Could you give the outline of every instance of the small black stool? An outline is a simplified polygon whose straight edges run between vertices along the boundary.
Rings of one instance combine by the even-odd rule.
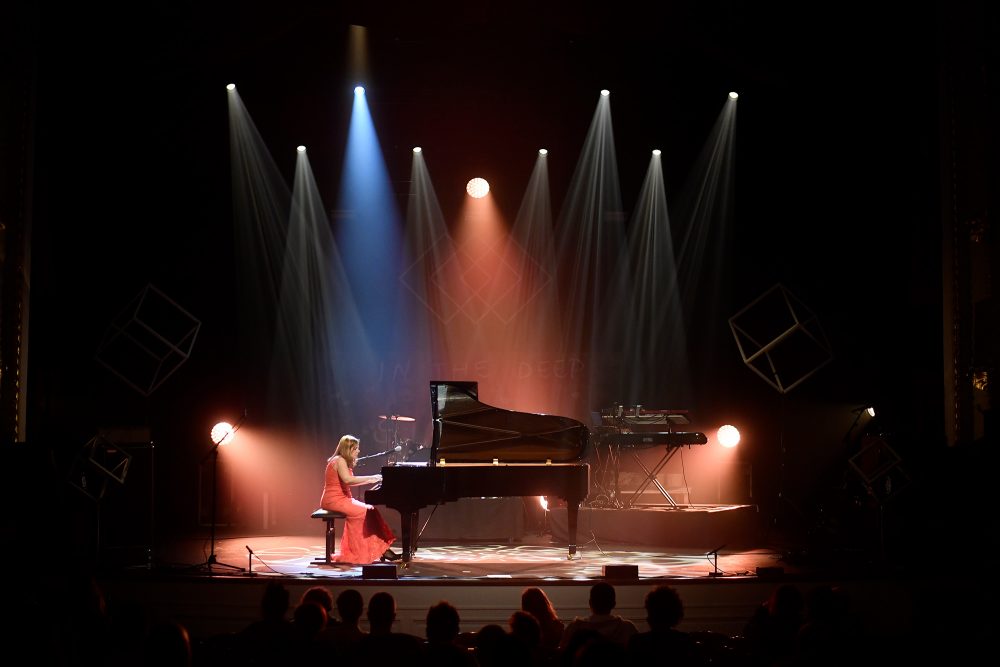
[[[346,519],[346,515],[343,512],[318,509],[311,514],[311,518],[321,519],[326,523],[325,540],[325,551],[324,558],[318,558],[313,560],[314,563],[330,565],[334,563],[333,556],[335,552],[336,524],[336,519]]]

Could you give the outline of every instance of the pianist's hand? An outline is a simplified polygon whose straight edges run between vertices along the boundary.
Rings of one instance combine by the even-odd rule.
[[[370,481],[371,483],[380,484],[382,481],[382,475],[380,474],[370,475]]]

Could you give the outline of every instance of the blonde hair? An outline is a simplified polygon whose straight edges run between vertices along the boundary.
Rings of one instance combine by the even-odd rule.
[[[356,462],[356,456],[352,451],[353,446],[360,444],[360,440],[356,436],[350,435],[345,435],[340,438],[335,451],[334,456],[338,455],[342,457],[349,467],[353,468]]]

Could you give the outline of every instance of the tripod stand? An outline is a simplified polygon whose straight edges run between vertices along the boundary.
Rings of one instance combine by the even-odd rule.
[[[213,568],[227,568],[234,571],[245,572],[245,568],[238,566],[219,562],[215,554],[217,511],[218,448],[229,434],[224,434],[214,441],[209,454],[212,458],[212,487],[210,533],[210,553],[206,561],[195,566],[194,569],[206,569],[209,575],[213,574]],[[239,428],[246,415],[245,411],[239,423],[232,430],[232,434]]]

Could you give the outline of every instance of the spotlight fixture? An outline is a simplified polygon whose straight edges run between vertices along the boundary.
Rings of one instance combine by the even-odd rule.
[[[417,146],[412,149],[412,151],[413,153],[418,154],[422,152],[422,148],[419,146]]]
[[[652,155],[658,157],[661,155],[661,150],[659,149],[655,149],[652,151]]]
[[[360,96],[365,94],[365,89],[363,86],[359,85],[354,88],[354,92],[356,96]]]
[[[477,177],[472,179],[467,183],[466,190],[469,196],[476,198],[483,198],[489,193],[490,187],[488,183],[485,179]]]
[[[219,562],[216,557],[215,548],[216,536],[215,532],[218,501],[218,471],[218,453],[221,446],[232,441],[236,431],[242,423],[242,419],[234,426],[227,422],[218,422],[211,430],[212,447],[210,451],[212,462],[211,513],[210,553],[206,561],[199,566],[205,568],[212,574],[214,567],[223,567],[242,572],[245,570],[241,567]]]
[[[610,95],[610,91],[607,89],[602,89],[600,92],[601,96],[606,97]]]
[[[300,145],[296,148],[299,153],[303,153],[306,151],[306,147],[304,145]]]
[[[866,414],[870,417],[874,417],[876,413],[875,406],[869,403],[865,403],[851,410],[851,413],[858,415],[862,414]]]
[[[229,422],[219,422],[211,429],[211,438],[212,442],[218,445],[222,445],[229,444],[235,438],[235,429]]]
[[[544,148],[538,150],[540,156],[547,156],[548,152],[548,150]]]
[[[738,98],[738,93],[734,91],[732,91],[729,93],[729,97],[734,100]]]
[[[234,91],[236,87],[237,86],[233,83],[231,83],[226,86],[226,87],[228,91]]]
[[[740,442],[740,434],[737,428],[731,425],[722,425],[717,432],[717,437],[720,444],[721,445],[726,448],[733,448]]]

